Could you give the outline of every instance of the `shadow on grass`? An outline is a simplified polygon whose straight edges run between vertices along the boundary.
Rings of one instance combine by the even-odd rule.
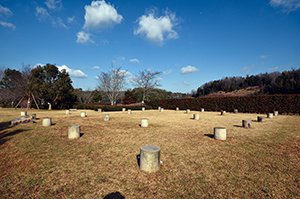
[[[7,122],[0,122],[0,131],[3,130],[10,128],[10,122],[9,121]]]
[[[233,125],[234,127],[243,128],[243,126],[241,125]]]
[[[81,132],[80,133],[80,137],[81,137],[86,133]]]
[[[12,132],[4,131],[4,132],[0,134],[0,145],[4,144],[6,142],[11,139],[11,137],[18,134],[29,130],[23,129],[18,129],[11,131]]]
[[[103,197],[103,199],[125,199],[125,195],[124,197],[120,192],[114,192],[110,193]]]
[[[140,167],[140,154],[136,155],[136,158],[138,166]]]
[[[214,139],[214,134],[203,134],[206,136],[212,139]]]

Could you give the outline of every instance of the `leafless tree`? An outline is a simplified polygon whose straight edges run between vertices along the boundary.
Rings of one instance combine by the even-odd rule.
[[[77,96],[78,101],[82,104],[86,104],[91,103],[93,99],[97,92],[96,90],[85,90],[85,91],[81,89],[76,89],[75,92]]]
[[[154,89],[154,88],[159,86],[160,85],[159,82],[160,79],[158,77],[161,73],[162,72],[155,71],[153,72],[149,70],[142,70],[144,71],[140,71],[137,75],[136,74],[132,80],[134,85],[137,87],[141,88],[143,92],[142,99],[143,103],[146,99],[147,101],[147,95],[149,90]]]
[[[125,83],[126,71],[120,69],[122,68],[116,68],[118,69],[111,68],[111,70],[107,72],[101,72],[99,76],[98,75],[98,80],[99,84],[98,88],[110,101],[111,105],[114,105],[119,98],[122,90],[124,90],[125,86]]]

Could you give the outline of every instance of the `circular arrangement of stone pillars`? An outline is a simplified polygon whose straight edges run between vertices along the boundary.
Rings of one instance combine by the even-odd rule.
[[[81,112],[80,115],[82,118],[87,117],[86,112]]]
[[[257,116],[257,122],[263,122],[263,117],[261,116]]]
[[[225,127],[215,127],[214,130],[214,138],[218,140],[226,140],[227,136],[227,132]]]
[[[245,128],[251,128],[251,120],[242,120],[242,127]]]
[[[199,120],[200,118],[199,114],[193,114],[193,119],[195,120]]]
[[[76,139],[80,137],[80,126],[78,125],[72,125],[68,127],[68,138],[71,139]]]
[[[152,145],[145,145],[140,148],[140,170],[144,171],[149,173],[158,171],[160,167],[160,147]]]
[[[144,128],[148,127],[149,123],[148,119],[146,118],[142,118],[140,124],[140,126]]]
[[[47,127],[52,125],[52,118],[48,117],[49,118],[43,118],[42,122],[42,126]]]

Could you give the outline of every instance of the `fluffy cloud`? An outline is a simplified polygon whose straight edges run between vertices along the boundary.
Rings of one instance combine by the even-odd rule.
[[[0,14],[6,16],[12,16],[13,14],[13,12],[8,8],[1,5],[0,6]]]
[[[76,42],[79,43],[83,44],[85,43],[89,43],[87,42],[93,43],[93,39],[92,41],[91,36],[89,33],[82,31],[81,31],[77,33],[77,38]]]
[[[117,10],[110,4],[105,2],[105,0],[100,0],[102,1],[93,1],[92,0],[91,5],[86,5],[85,8],[85,14],[84,19],[85,17],[85,22],[83,28],[87,30],[93,29],[95,30],[100,29],[111,26],[121,23],[121,22],[123,18],[122,16],[118,14]]]
[[[49,13],[47,9],[43,7],[37,6],[36,9],[35,14],[38,20],[41,21],[49,21],[51,22],[53,26],[60,27],[67,29],[68,27],[65,23],[62,18],[53,16]]]
[[[72,69],[67,66],[67,65],[63,65],[61,66],[57,66],[57,67],[60,71],[65,70],[66,70],[66,71],[71,77],[80,78],[86,78],[87,76],[83,71],[76,69]]]
[[[296,10],[300,8],[300,0],[270,0],[270,5],[274,7],[281,7],[283,10],[287,12],[291,12]]]
[[[61,0],[46,0],[45,3],[48,8],[49,9],[53,10],[60,9],[62,6]]]
[[[154,12],[142,16],[138,18],[138,27],[134,32],[135,35],[139,35],[144,36],[150,41],[158,43],[162,43],[165,39],[174,39],[178,38],[178,35],[174,28],[175,25],[177,20],[175,14],[168,12],[163,16],[157,17],[156,17]]]
[[[128,61],[134,64],[139,64],[140,62],[137,58],[133,58]]]
[[[184,74],[196,72],[199,70],[198,68],[194,66],[189,65],[181,68],[181,73]]]
[[[37,6],[36,8],[36,12],[35,13],[36,17],[40,20],[46,20],[47,18],[51,18],[50,14],[48,12],[45,8]]]
[[[3,21],[0,21],[0,26],[1,26],[12,29],[12,30],[16,29],[16,26],[12,23],[7,22]]]

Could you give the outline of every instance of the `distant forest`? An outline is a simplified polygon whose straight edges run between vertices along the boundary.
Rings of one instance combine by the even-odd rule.
[[[289,71],[268,73],[261,74],[255,75],[248,75],[245,77],[227,77],[220,80],[217,80],[206,83],[198,88],[196,92],[193,93],[193,96],[196,97],[203,96],[221,91],[227,92],[231,92],[236,90],[243,89],[250,87],[260,87],[260,91],[259,94],[300,94],[300,68],[296,70],[294,69]]]

